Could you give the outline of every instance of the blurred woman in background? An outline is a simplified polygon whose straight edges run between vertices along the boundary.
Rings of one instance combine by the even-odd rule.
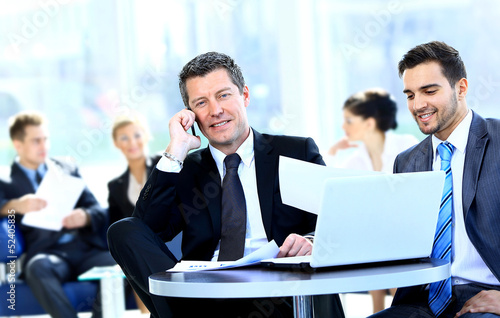
[[[111,224],[123,218],[131,216],[134,210],[135,204],[144,185],[151,171],[161,157],[160,155],[152,156],[147,156],[147,144],[149,140],[149,132],[144,120],[138,115],[123,115],[116,118],[113,124],[112,133],[114,144],[123,154],[127,162],[127,169],[123,174],[108,183],[108,199],[110,224]],[[148,313],[150,312],[134,292],[138,307],[142,313]]]
[[[344,168],[387,172],[392,173],[395,158],[399,153],[416,144],[418,140],[412,135],[395,134],[389,130],[397,129],[397,106],[395,102],[387,92],[381,89],[372,89],[356,93],[349,97],[344,104],[344,122],[342,127],[346,135],[331,147],[325,160],[331,165]],[[342,161],[337,158],[338,152],[353,147],[358,148],[347,159]]]
[[[112,135],[115,147],[121,151],[127,162],[127,170],[121,175],[108,183],[109,196],[108,197],[110,224],[125,217],[131,216],[140,193],[152,169],[161,157],[160,155],[150,157],[147,154],[147,144],[149,140],[149,134],[148,129],[144,121],[137,115],[123,115],[116,118],[113,124],[112,131]]]

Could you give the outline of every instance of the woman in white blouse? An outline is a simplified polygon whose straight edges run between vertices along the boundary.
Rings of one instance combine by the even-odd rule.
[[[349,97],[344,104],[344,122],[342,127],[346,135],[331,147],[325,159],[329,165],[345,168],[363,170],[379,171],[392,173],[395,158],[399,153],[416,144],[419,140],[412,135],[396,134],[390,131],[397,127],[396,115],[397,111],[396,103],[388,93],[381,89],[372,89],[360,92]],[[338,158],[341,151],[352,148],[358,148],[343,160]]]
[[[121,175],[108,183],[108,190],[109,218],[111,224],[125,217],[131,216],[140,193],[152,169],[156,164],[161,156],[148,157],[147,152],[147,144],[149,140],[148,130],[144,121],[137,115],[124,115],[116,118],[113,124],[112,133],[114,144],[123,154],[127,162],[127,170]],[[137,305],[142,313],[148,313],[148,310],[139,298],[135,294]]]
[[[400,135],[389,132],[397,127],[396,115],[397,111],[397,105],[389,93],[381,89],[372,89],[360,92],[349,97],[344,104],[344,122],[342,127],[346,135],[331,147],[325,159],[328,165],[344,168],[361,170],[380,171],[392,174],[395,157],[401,152],[419,142],[413,135]],[[373,309],[375,313],[385,308],[384,301],[387,290],[370,291],[373,301]],[[352,152],[341,161],[339,152],[345,151],[350,148]],[[394,295],[396,289],[392,289],[390,294]]]

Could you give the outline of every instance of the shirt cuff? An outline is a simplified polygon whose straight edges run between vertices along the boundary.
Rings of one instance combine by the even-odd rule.
[[[158,162],[156,166],[157,169],[164,172],[174,173],[178,173],[181,171],[182,167],[175,161],[169,159],[163,156],[162,156],[160,160]]]

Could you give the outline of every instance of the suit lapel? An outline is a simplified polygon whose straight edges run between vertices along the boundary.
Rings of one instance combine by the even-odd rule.
[[[271,234],[272,219],[274,187],[275,179],[277,171],[277,157],[268,155],[273,148],[264,138],[262,135],[254,130],[254,151],[257,186],[263,223],[268,239],[270,238]]]
[[[464,217],[465,218],[475,196],[477,188],[477,182],[487,142],[488,142],[487,131],[485,126],[485,122],[481,117],[474,113],[473,112],[473,117],[467,143],[464,167],[464,172],[462,184],[462,198]]]
[[[26,175],[16,163],[13,163],[11,167],[11,180],[14,182],[18,183],[19,190],[20,189],[26,189],[26,193],[35,193],[36,191],[33,186],[33,185],[29,179]]]
[[[414,158],[414,165],[415,171],[431,171],[432,169],[433,156],[432,141],[431,136],[428,136],[418,147],[418,154]]]
[[[116,193],[119,194],[118,199],[119,201],[120,199],[120,204],[123,208],[127,208],[131,205],[134,206],[129,202],[128,197],[128,188],[130,180],[129,181],[129,176],[130,170],[127,168],[126,172],[118,179],[118,183],[117,185],[119,189]]]

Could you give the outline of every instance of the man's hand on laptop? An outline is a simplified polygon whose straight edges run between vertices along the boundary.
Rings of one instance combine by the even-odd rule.
[[[310,255],[312,251],[312,245],[311,241],[304,237],[296,234],[290,234],[286,239],[283,244],[280,248],[280,252],[278,254],[277,258],[284,257],[299,256]]]

